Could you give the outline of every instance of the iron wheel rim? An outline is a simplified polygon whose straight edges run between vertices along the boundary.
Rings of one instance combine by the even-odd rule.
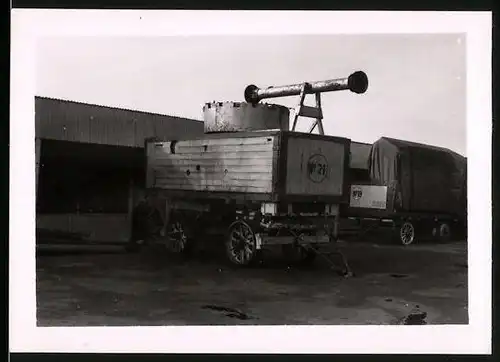
[[[169,238],[172,242],[171,247],[172,251],[177,252],[181,252],[185,250],[187,242],[187,236],[183,226],[178,220],[170,225],[170,229],[168,235]]]
[[[415,232],[414,227],[411,223],[407,222],[401,226],[400,233],[400,238],[403,245],[408,245],[414,242]]]
[[[449,238],[451,233],[450,228],[448,225],[449,224],[442,224],[440,228],[440,232],[439,236],[443,239],[445,239],[445,240]]]
[[[255,240],[255,236],[253,232],[248,224],[240,221],[233,224],[230,228],[228,239],[228,251],[232,260],[237,264],[242,265],[248,264],[252,260],[256,250]]]

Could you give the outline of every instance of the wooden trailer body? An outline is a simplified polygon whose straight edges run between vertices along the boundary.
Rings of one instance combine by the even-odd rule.
[[[147,142],[147,187],[188,198],[228,198],[254,200],[270,202],[311,202],[336,203],[347,202],[349,190],[346,180],[348,169],[350,140],[343,138],[304,133],[272,130],[268,131],[208,134],[202,138],[182,141]]]

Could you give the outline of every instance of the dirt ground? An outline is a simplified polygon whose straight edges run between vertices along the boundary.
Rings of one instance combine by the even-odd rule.
[[[360,242],[341,242],[341,246],[356,276],[345,278],[330,270],[328,263],[320,259],[311,267],[289,266],[278,254],[267,256],[264,264],[250,268],[229,267],[217,254],[200,256],[188,261],[179,260],[159,251],[130,254],[121,252],[107,253],[44,253],[37,256],[37,317],[39,326],[223,325],[236,324],[256,324],[260,325],[297,324],[468,324],[467,295],[467,254],[465,242],[435,245],[424,244],[407,247]]]

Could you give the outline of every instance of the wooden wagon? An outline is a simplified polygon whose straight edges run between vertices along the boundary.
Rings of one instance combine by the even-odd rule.
[[[347,175],[349,165],[350,139],[323,135],[320,93],[348,89],[355,93],[364,93],[369,85],[364,72],[355,72],[347,78],[261,89],[251,84],[245,91],[246,102],[216,102],[204,104],[205,135],[201,138],[186,140],[150,140],[146,142],[146,186],[149,204],[161,221],[156,230],[162,237],[157,238],[177,251],[188,250],[194,240],[202,241],[210,235],[222,235],[228,260],[234,264],[245,265],[252,263],[263,249],[279,245],[286,254],[304,261],[312,261],[316,255],[325,255],[318,250],[338,238],[339,206],[348,202],[349,190]],[[286,106],[258,103],[263,99],[300,94],[300,100],[294,111],[292,131],[289,130],[290,112]],[[314,122],[308,133],[295,132],[298,116],[314,118]],[[305,94],[315,94],[316,108],[303,105]],[[350,273],[346,261],[342,258],[345,272]],[[311,133],[317,126],[319,134]]]

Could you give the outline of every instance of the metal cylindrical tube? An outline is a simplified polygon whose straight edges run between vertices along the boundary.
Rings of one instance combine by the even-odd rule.
[[[353,72],[349,77],[344,78],[305,83],[306,86],[305,93],[310,94],[343,90],[349,90],[355,93],[361,94],[367,91],[368,85],[368,76],[362,71]],[[246,102],[257,104],[262,99],[282,97],[296,95],[300,94],[304,84],[294,84],[292,85],[278,86],[276,87],[260,88],[254,85],[247,86],[244,93]]]
[[[224,132],[238,132],[274,129],[289,130],[289,125],[290,113],[288,108],[283,106],[271,104],[251,104],[243,102],[213,102],[211,103],[206,103],[203,108],[205,133]]]

